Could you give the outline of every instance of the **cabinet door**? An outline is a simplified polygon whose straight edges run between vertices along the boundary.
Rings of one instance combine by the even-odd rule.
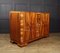
[[[42,37],[42,17],[41,13],[36,13],[36,37]]]
[[[31,36],[31,32],[30,28],[31,24],[30,13],[28,12],[24,13],[26,14],[25,19],[25,29],[26,41],[29,42]]]
[[[36,35],[36,14],[33,12],[30,13],[31,24],[31,28],[30,26],[31,32],[31,39],[35,39]]]
[[[42,16],[42,33],[44,36],[48,35],[49,31],[49,14],[45,13],[43,13]]]
[[[44,34],[47,35],[48,35],[49,31],[49,14],[47,13],[43,14],[45,15],[44,18]]]

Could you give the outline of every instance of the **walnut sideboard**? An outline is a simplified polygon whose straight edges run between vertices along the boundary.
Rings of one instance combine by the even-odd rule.
[[[50,16],[48,15],[51,15],[47,12],[28,12],[16,11],[12,11],[9,13],[10,19],[9,17],[10,27],[10,36],[11,42],[14,42],[18,44],[16,45],[22,46],[26,46],[28,43],[33,41],[44,37],[48,37],[49,35],[49,20]]]

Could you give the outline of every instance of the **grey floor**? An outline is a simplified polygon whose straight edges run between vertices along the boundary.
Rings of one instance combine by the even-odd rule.
[[[25,47],[21,47],[23,48],[16,46],[18,45],[10,43],[10,41],[9,34],[0,34],[0,53],[60,53],[60,33],[51,33],[49,36],[49,37],[38,40],[33,42],[29,44]]]

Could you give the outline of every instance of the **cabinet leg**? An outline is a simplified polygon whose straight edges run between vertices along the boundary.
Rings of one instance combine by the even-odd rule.
[[[25,44],[16,44],[20,47],[28,46],[27,45],[27,43],[23,43]]]
[[[11,40],[9,41],[14,44],[15,42]]]

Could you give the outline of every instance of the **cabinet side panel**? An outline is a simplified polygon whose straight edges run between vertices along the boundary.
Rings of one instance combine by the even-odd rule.
[[[10,14],[10,35],[11,41],[16,41],[16,25],[17,13],[13,13],[15,12],[11,13]]]

